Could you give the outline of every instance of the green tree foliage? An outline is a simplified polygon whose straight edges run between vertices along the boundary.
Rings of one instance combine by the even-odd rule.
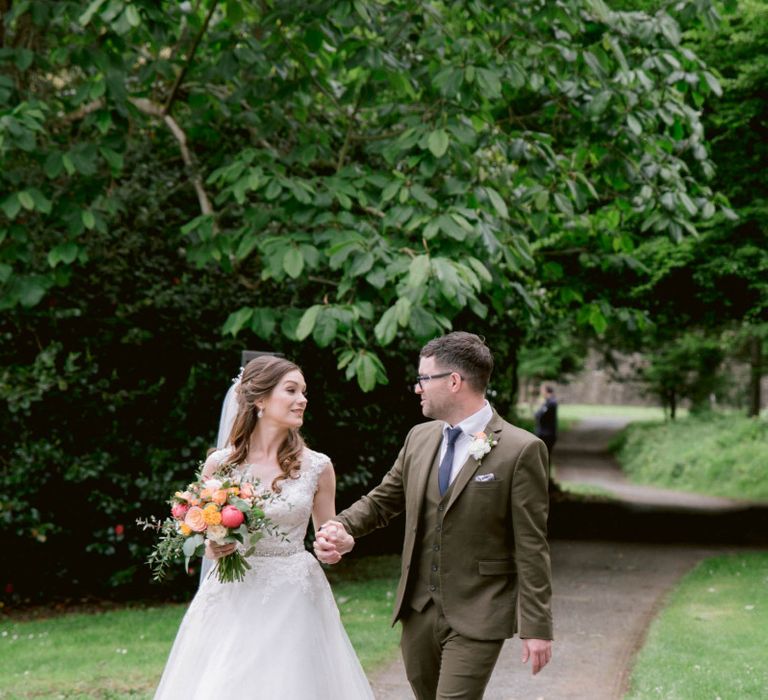
[[[724,20],[715,32],[699,32],[695,48],[710,61],[716,60],[724,88],[723,96],[709,105],[704,117],[704,124],[712,145],[713,159],[717,167],[716,188],[728,196],[740,220],[715,240],[719,251],[708,260],[712,280],[730,280],[729,289],[722,289],[738,308],[738,313],[727,316],[741,326],[733,331],[740,341],[734,348],[751,365],[748,411],[750,415],[759,415],[761,402],[760,383],[766,368],[764,359],[768,351],[768,197],[768,108],[765,97],[768,86],[768,7],[762,2],[743,0],[723,14]]]
[[[660,343],[650,357],[650,363],[640,370],[640,376],[646,383],[648,390],[658,397],[663,407],[669,412],[670,418],[675,419],[677,408],[682,400],[689,400],[692,412],[699,412],[710,408],[710,399],[720,387],[722,380],[718,373],[724,358],[724,351],[718,339],[699,333],[689,332],[674,336],[665,342]]]
[[[387,468],[406,425],[418,412],[402,389],[420,342],[454,326],[487,335],[499,358],[495,401],[502,410],[514,402],[518,346],[528,329],[547,313],[602,333],[609,321],[636,322],[612,285],[589,282],[594,273],[619,276],[631,267],[638,242],[659,237],[684,241],[722,205],[705,183],[712,170],[703,141],[699,107],[719,86],[711,71],[680,39],[692,10],[708,12],[709,2],[679,3],[672,13],[614,12],[600,0],[486,2],[198,0],[0,0],[0,349],[2,532],[11,535],[12,558],[31,562],[15,580],[57,589],[87,568],[114,585],[138,581],[142,542],[114,527],[158,506],[171,485],[186,481],[211,439],[223,390],[241,345],[284,352],[304,365],[318,407],[306,428],[316,447],[344,446],[333,456],[343,479],[359,488],[367,470]],[[334,382],[339,369],[350,385]]]
[[[199,216],[189,206],[183,228],[189,257],[202,267],[214,261],[248,288],[251,302],[233,309],[223,328],[233,335],[245,329],[266,340],[277,334],[335,349],[339,368],[366,390],[387,379],[379,351],[402,335],[424,340],[447,328],[465,308],[481,320],[517,308],[538,309],[531,243],[583,249],[599,263],[631,254],[634,231],[667,232],[678,240],[716,212],[716,200],[703,182],[710,170],[697,107],[719,84],[693,52],[681,46],[681,26],[668,13],[613,12],[599,0],[572,0],[566,3],[286,2],[254,6],[244,2],[171,3],[92,1],[14,3],[4,22],[10,39],[3,82],[2,155],[11,166],[3,171],[3,307],[35,308],[53,287],[67,285],[91,253],[88,241],[103,236],[125,212],[118,190],[136,141],[177,153],[194,190]],[[579,288],[563,283],[560,294],[584,322],[601,332],[611,311],[610,298],[586,299]],[[557,280],[564,266],[553,261],[545,273]]]
[[[742,2],[736,7],[722,6],[724,20],[716,23],[713,18],[687,35],[687,42],[711,64],[717,66],[724,91],[706,102],[702,119],[716,169],[713,188],[728,195],[732,207],[712,216],[699,230],[699,235],[676,244],[660,238],[643,241],[635,251],[635,266],[625,275],[626,293],[623,303],[629,308],[644,312],[651,324],[634,332],[625,329],[610,334],[612,344],[632,350],[645,349],[654,370],[644,375],[658,394],[664,393],[658,380],[664,375],[666,385],[688,386],[689,365],[698,360],[684,358],[685,351],[696,352],[698,345],[689,341],[695,337],[705,346],[722,346],[729,357],[751,365],[749,388],[739,386],[738,397],[752,416],[760,411],[760,380],[764,372],[768,302],[768,224],[766,204],[766,107],[764,98],[768,55],[768,17],[764,3]],[[697,393],[705,395],[713,388],[707,379]],[[681,360],[676,375],[673,357]],[[720,387],[725,389],[726,377],[720,377]],[[599,277],[592,275],[591,280],[599,283]]]

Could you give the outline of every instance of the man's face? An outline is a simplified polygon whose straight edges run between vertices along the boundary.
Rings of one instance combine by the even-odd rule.
[[[454,396],[450,393],[451,378],[450,375],[422,381],[420,386],[416,383],[415,390],[416,394],[420,396],[422,413],[425,417],[444,421],[450,414],[450,406]],[[444,374],[452,369],[436,365],[434,357],[421,357],[419,364],[418,372],[419,376]]]

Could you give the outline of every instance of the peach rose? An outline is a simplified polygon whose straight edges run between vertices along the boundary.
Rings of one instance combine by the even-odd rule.
[[[225,506],[221,512],[221,524],[228,528],[238,528],[244,521],[244,515],[239,509],[233,506]]]
[[[203,510],[197,506],[193,506],[187,512],[184,519],[184,523],[194,532],[201,532],[205,530],[207,525]]]
[[[227,503],[228,494],[227,490],[223,489],[219,489],[214,492],[212,497],[212,501],[218,505],[222,506]]]
[[[240,496],[243,498],[249,498],[253,497],[254,493],[253,485],[249,482],[243,482],[240,486]]]
[[[214,492],[211,489],[205,488],[201,490],[200,494],[200,498],[205,501],[210,501]]]

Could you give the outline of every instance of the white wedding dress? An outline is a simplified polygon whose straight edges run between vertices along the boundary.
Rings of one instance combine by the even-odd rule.
[[[247,560],[251,566],[243,582],[219,583],[215,573],[203,581],[182,622],[155,696],[155,700],[252,700],[364,700],[374,696],[342,624],[332,592],[320,564],[305,548],[304,541],[320,473],[329,460],[326,455],[306,449],[299,478],[282,481],[280,496],[266,504],[265,511],[281,535],[267,535],[257,543],[255,553]],[[213,453],[222,461],[230,448]]]

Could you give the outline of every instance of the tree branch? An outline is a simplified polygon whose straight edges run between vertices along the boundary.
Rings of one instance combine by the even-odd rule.
[[[204,187],[203,182],[188,146],[186,134],[171,115],[166,113],[165,108],[145,98],[129,98],[132,104],[146,114],[162,119],[178,142],[182,158],[190,173],[190,178],[197,194],[201,212],[205,215],[213,214],[213,209]]]
[[[199,202],[201,213],[205,215],[212,215],[214,211],[192,154],[188,147],[186,134],[173,117],[165,112],[165,108],[161,105],[146,98],[128,98],[131,104],[144,114],[163,120],[178,143],[182,159],[188,171]],[[64,117],[67,122],[77,121],[106,106],[106,101],[102,98],[92,102],[69,114]]]
[[[194,42],[191,48],[185,64],[177,76],[163,110],[164,115],[170,114],[170,111],[179,89],[182,82],[187,73],[200,42],[208,27],[213,14],[218,4],[219,0],[213,0],[213,1],[204,22],[195,38]]]

